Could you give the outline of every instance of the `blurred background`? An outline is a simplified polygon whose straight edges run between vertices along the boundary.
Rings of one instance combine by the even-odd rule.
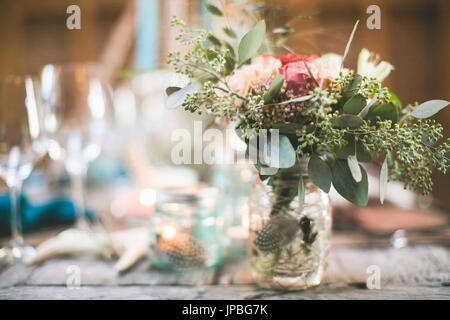
[[[39,74],[44,65],[78,62],[94,62],[102,65],[117,97],[125,104],[134,103],[140,115],[139,134],[134,138],[143,137],[144,155],[135,155],[141,147],[125,151],[124,161],[131,176],[145,191],[149,179],[154,183],[159,179],[147,166],[172,166],[169,162],[171,129],[181,126],[191,129],[193,116],[180,111],[169,111],[164,108],[164,87],[170,83],[172,76],[163,70],[168,51],[180,49],[175,40],[176,31],[170,27],[170,20],[175,14],[192,26],[214,27],[214,17],[203,8],[206,0],[0,0],[0,75],[17,74]],[[346,62],[348,67],[355,68],[357,55],[363,46],[379,54],[381,58],[393,64],[395,69],[384,83],[399,97],[403,104],[434,99],[450,99],[450,61],[447,56],[450,49],[450,2],[446,0],[322,0],[318,1],[296,0],[254,1],[255,5],[264,4],[263,15],[268,23],[268,30],[280,27],[288,20],[294,19],[291,26],[294,31],[286,44],[297,53],[320,54],[331,52],[342,53],[355,21],[360,18],[360,24],[354,39]],[[343,205],[347,210],[336,211],[343,220],[349,219],[369,230],[393,231],[404,228],[405,217],[401,216],[390,225],[384,225],[382,220],[391,219],[398,210],[389,208],[404,207],[418,223],[414,226],[438,226],[446,223],[450,207],[450,181],[448,176],[436,175],[432,199],[408,194],[397,188],[391,189],[398,201],[393,207],[388,204],[382,213],[378,208],[375,217],[366,215],[366,209],[358,209],[361,218],[348,215],[347,205],[336,199],[336,206]],[[187,182],[211,180],[211,170],[196,166],[194,170],[188,169],[179,173]],[[66,26],[67,6],[77,4],[81,10],[81,30],[69,30]],[[367,6],[377,4],[381,10],[381,30],[366,28]],[[446,138],[450,129],[450,108],[446,108],[434,117],[444,126]],[[414,214],[415,208],[433,211],[424,219]],[[133,75],[132,69],[152,71],[144,74]],[[112,210],[124,204],[117,203],[104,210]],[[231,17],[238,7],[230,7],[228,12]],[[221,6],[223,1],[207,1]],[[121,172],[112,163],[112,171]],[[94,168],[93,179],[99,178]],[[295,19],[298,16],[309,17],[304,19]],[[105,168],[104,163],[96,168]]]

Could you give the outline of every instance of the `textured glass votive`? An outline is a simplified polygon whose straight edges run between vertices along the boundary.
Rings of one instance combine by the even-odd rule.
[[[199,185],[185,188],[177,188],[161,190],[157,193],[156,210],[150,220],[151,235],[150,254],[150,261],[153,267],[169,270],[179,270],[218,266],[222,259],[222,234],[223,224],[217,216],[216,206],[218,193],[216,188]]]

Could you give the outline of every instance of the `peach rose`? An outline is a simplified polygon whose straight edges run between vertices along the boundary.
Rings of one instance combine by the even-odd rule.
[[[341,70],[342,56],[337,54],[331,53],[327,53],[329,54],[322,55],[320,58],[313,61],[312,65],[318,70],[319,78],[323,79],[332,80],[339,77],[339,74]],[[347,69],[343,68],[342,71],[344,74],[350,71]]]
[[[225,79],[229,87],[233,92],[245,97],[247,96],[251,88],[262,83],[265,80],[273,76],[275,76],[281,66],[281,62],[277,59],[273,57],[267,56],[259,56],[252,60],[254,61],[250,64],[242,67],[236,70],[233,74],[229,76]]]

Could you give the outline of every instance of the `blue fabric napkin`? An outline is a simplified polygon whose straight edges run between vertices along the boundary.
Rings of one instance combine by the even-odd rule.
[[[27,201],[26,197],[22,194],[20,197],[22,227],[24,232],[31,231],[45,227],[68,224],[75,221],[76,215],[74,204],[71,200],[63,197],[55,197],[42,204],[36,205]],[[8,236],[10,233],[10,198],[8,194],[0,195],[0,236]],[[86,214],[88,218],[93,218],[93,213],[87,210]]]

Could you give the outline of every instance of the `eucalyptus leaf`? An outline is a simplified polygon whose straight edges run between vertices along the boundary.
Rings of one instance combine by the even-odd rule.
[[[167,87],[165,91],[167,95],[168,96],[169,96],[174,93],[182,89],[183,88],[179,87],[169,86],[171,87]]]
[[[432,116],[448,105],[450,104],[450,102],[443,100],[431,100],[426,102],[425,102],[416,107],[410,114],[412,116],[416,118],[421,119],[427,118]]]
[[[272,146],[272,139],[269,139],[267,146],[267,149],[269,160],[267,164],[269,167],[276,168],[288,168],[292,167],[295,163],[296,159],[296,152],[287,136],[279,135],[278,149],[276,145]],[[278,156],[278,164],[276,163],[276,159],[272,159],[272,152]],[[271,149],[274,148],[274,150]]]
[[[237,36],[234,30],[230,28],[226,27],[224,27],[223,30],[225,34],[231,38],[237,38]]]
[[[392,155],[390,151],[388,151],[386,155],[387,162],[390,166],[391,165],[393,164],[393,160]]]
[[[191,94],[197,91],[198,90],[197,86],[193,83],[192,83],[187,86],[177,91],[172,93],[167,99],[166,103],[166,107],[169,109],[174,109],[182,105],[187,94]]]
[[[225,47],[230,51],[230,55],[234,58],[235,56],[235,52],[234,48],[229,42],[225,41]]]
[[[349,99],[358,93],[359,88],[362,82],[362,76],[358,74],[355,74],[352,79],[351,83],[343,89],[343,96],[345,100],[345,101]]]
[[[366,120],[370,120],[373,124],[376,123],[377,117],[380,117],[381,120],[391,120],[393,124],[397,123],[398,119],[398,112],[397,108],[392,101],[388,103],[384,104],[375,104],[371,106],[365,118]]]
[[[243,62],[249,59],[254,55],[255,55],[261,46],[264,40],[265,36],[266,29],[266,25],[264,20],[257,23],[250,31],[246,33],[240,42],[238,50],[239,58],[239,62]]]
[[[361,118],[354,115],[351,115],[345,114],[333,119],[331,123],[335,126],[341,128],[357,128],[361,126],[363,122]]]
[[[367,205],[368,199],[368,183],[367,174],[363,167],[360,166],[362,177],[361,182],[356,182],[353,178],[347,163],[347,161],[343,160],[337,159],[333,168],[333,185],[337,192],[346,199],[351,202],[360,206],[364,206]]]
[[[288,124],[284,123],[276,123],[271,126],[272,129],[278,129],[281,135],[282,134],[295,134],[297,130],[300,130],[303,126],[303,124],[293,123]]]
[[[366,151],[360,141],[357,144],[357,158],[359,162],[367,163],[372,161],[372,157],[370,153],[371,152]]]
[[[220,40],[216,37],[214,35],[210,34],[207,38],[210,43],[217,47],[220,47],[222,44]],[[216,54],[217,56],[217,53]]]
[[[330,189],[331,185],[332,178],[331,171],[327,163],[323,160],[317,155],[313,154],[310,159],[308,165],[308,173],[313,183],[325,192],[328,193]]]
[[[376,93],[369,101],[363,109],[358,115],[364,119],[368,113],[372,105],[374,105],[378,99],[378,93]]]
[[[234,68],[236,63],[232,56],[226,56],[225,59],[225,67],[226,75],[227,75],[233,72]]]
[[[205,5],[207,10],[212,14],[218,16],[223,16],[223,14],[221,10],[217,7],[211,4],[207,4]]]
[[[366,99],[360,94],[356,94],[345,103],[343,107],[343,111],[346,113],[353,114],[359,114],[361,111],[366,105]]]
[[[397,95],[396,95],[392,92],[389,93],[391,94],[390,101],[392,102],[400,109],[402,109],[402,104],[400,100]]]
[[[347,163],[351,172],[353,178],[356,182],[360,182],[362,179],[362,175],[358,161],[356,155],[349,155],[347,158]]]
[[[355,153],[355,140],[353,135],[347,135],[346,134],[345,139],[348,143],[343,146],[342,147],[335,150],[336,157],[340,159],[346,159],[351,155]],[[363,163],[371,162],[372,158],[370,152],[366,151],[360,141],[358,141],[356,146],[356,150],[357,160],[360,162],[365,162]]]
[[[383,162],[380,173],[379,184],[379,195],[381,204],[383,204],[385,195],[386,188],[388,180],[388,173],[387,156],[386,156]]]
[[[302,211],[305,197],[305,187],[303,179],[303,177],[300,177],[298,185],[298,193],[299,209],[300,213]]]
[[[278,96],[282,87],[284,82],[284,78],[281,74],[277,73],[270,86],[269,90],[265,93],[264,98],[264,103],[266,104],[268,103]]]

